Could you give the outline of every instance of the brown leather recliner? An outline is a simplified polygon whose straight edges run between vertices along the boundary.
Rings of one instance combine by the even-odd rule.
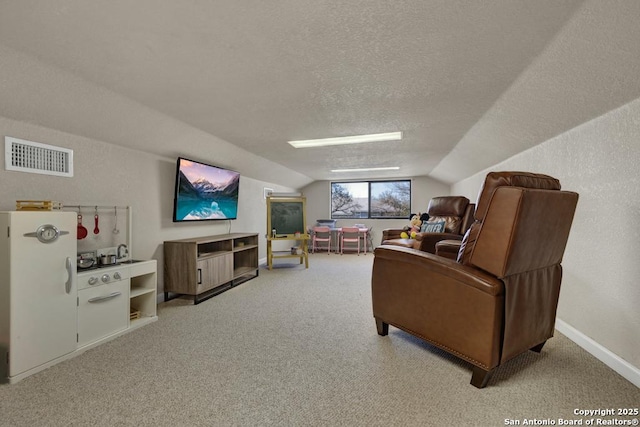
[[[553,337],[562,273],[561,263],[578,199],[577,193],[560,190],[560,181],[548,176],[523,172],[494,172],[488,174],[478,199],[474,223],[464,237],[457,261],[410,248],[388,245],[376,247],[372,278],[373,313],[379,335],[387,335],[389,325],[395,326],[471,363],[474,367],[471,384],[479,388],[485,387],[494,369],[527,350],[540,352],[547,339]]]
[[[463,196],[440,196],[430,200],[427,211],[429,218],[428,222],[434,222],[445,221],[445,229],[443,233],[422,232],[417,234],[415,239],[404,239],[400,237],[402,229],[384,229],[382,235],[382,244],[399,246],[418,249],[426,252],[435,253],[437,243],[442,240],[461,240],[473,221],[474,204],[469,203],[469,199]]]

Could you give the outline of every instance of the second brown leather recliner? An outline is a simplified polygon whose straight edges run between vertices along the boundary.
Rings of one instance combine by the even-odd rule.
[[[461,241],[463,236],[473,221],[474,204],[469,203],[469,199],[463,196],[443,196],[432,198],[429,203],[427,211],[429,218],[428,223],[444,222],[444,232],[437,233],[431,232],[423,232],[417,233],[416,237],[412,239],[402,239],[400,236],[402,229],[383,229],[382,244],[399,246],[418,249],[426,252],[435,253],[437,243],[442,240],[454,240]]]

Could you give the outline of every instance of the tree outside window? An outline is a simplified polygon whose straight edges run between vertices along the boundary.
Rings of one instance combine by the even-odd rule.
[[[353,182],[332,182],[331,187],[331,219],[392,218],[408,218],[410,214],[411,200],[411,185],[410,180],[401,180],[399,181],[375,181]]]
[[[409,179],[402,181],[370,182],[370,218],[408,218],[410,214],[411,204],[411,187]]]
[[[352,218],[368,218],[369,193],[367,182],[345,182],[341,183],[331,183],[331,219]]]

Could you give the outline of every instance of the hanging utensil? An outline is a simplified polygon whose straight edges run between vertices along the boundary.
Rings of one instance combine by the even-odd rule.
[[[95,225],[94,228],[93,233],[97,235],[100,232],[99,227],[99,217],[98,213],[97,206],[95,208],[94,221]]]
[[[77,218],[78,222],[77,231],[77,238],[78,240],[83,239],[87,236],[88,232],[86,228],[82,225],[82,217],[80,208],[78,214]]]
[[[113,234],[117,234],[120,232],[118,228],[117,227],[117,220],[118,222],[117,215],[117,206],[114,206],[114,227],[112,231]]]

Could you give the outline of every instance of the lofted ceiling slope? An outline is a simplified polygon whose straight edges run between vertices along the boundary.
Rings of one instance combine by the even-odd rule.
[[[25,0],[0,2],[0,43],[175,119],[314,180],[429,176],[447,183],[456,182],[640,96],[640,1],[535,0],[493,0],[478,2],[455,0],[372,1],[285,0],[273,2],[250,0],[135,0],[88,1],[84,0]],[[397,131],[404,132],[404,141],[301,150],[290,147],[287,140]],[[97,124],[85,123],[80,132],[118,144],[133,144],[116,131],[107,136]],[[400,166],[400,170],[365,174],[331,173],[332,168]],[[172,155],[161,144],[144,148],[165,155]],[[11,117],[45,124],[44,117]],[[260,179],[276,182],[283,179],[261,175]]]

